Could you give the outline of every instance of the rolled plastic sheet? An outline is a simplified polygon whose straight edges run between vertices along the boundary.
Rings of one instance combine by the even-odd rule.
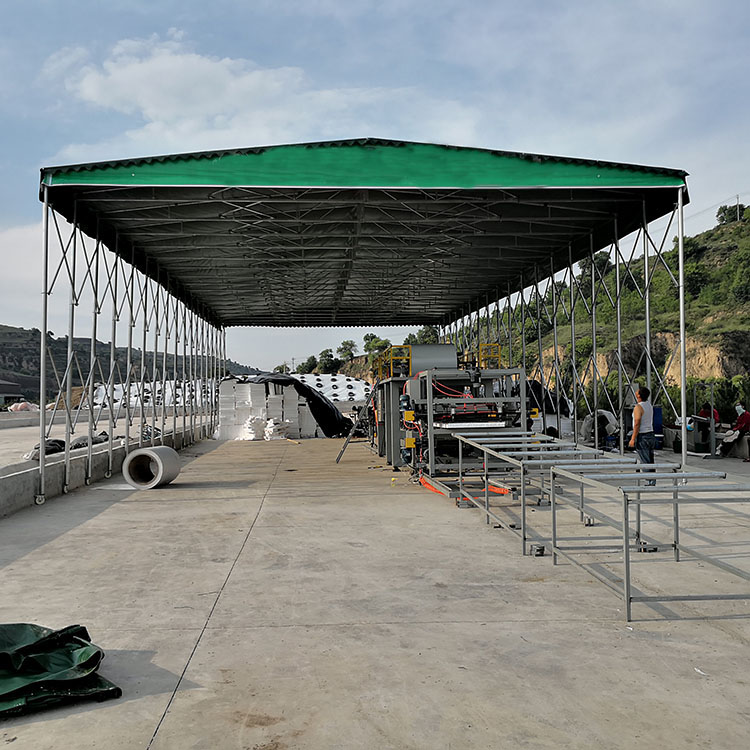
[[[122,696],[121,689],[96,673],[105,654],[103,650],[91,642],[86,628],[76,624],[57,631],[31,623],[0,624],[0,718],[41,710],[86,699],[100,701]]]
[[[298,394],[305,399],[313,416],[327,438],[344,437],[351,431],[352,421],[343,415],[331,401],[316,389],[287,374],[275,373],[264,373],[252,377],[246,378],[245,382],[260,383],[273,383],[284,386],[293,386]]]

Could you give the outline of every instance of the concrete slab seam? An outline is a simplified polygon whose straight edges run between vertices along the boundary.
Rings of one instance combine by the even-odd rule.
[[[187,671],[210,622],[212,616],[240,557],[243,552],[259,518],[270,490],[287,453],[289,446],[285,446],[259,505],[258,510],[218,592],[210,610],[172,693],[145,750],[150,750],[177,694]]]

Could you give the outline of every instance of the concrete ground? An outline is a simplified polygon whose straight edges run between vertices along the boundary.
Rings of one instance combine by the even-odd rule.
[[[577,567],[520,555],[517,539],[484,523],[476,510],[458,510],[450,500],[409,483],[406,473],[393,474],[361,444],[351,445],[340,465],[333,463],[341,441],[312,440],[301,442],[203,442],[187,450],[182,475],[168,488],[135,493],[117,478],[0,520],[0,622],[34,622],[54,628],[81,622],[108,653],[100,672],[123,688],[123,698],[0,721],[0,746],[34,750],[101,748],[275,750],[582,748],[742,748],[750,732],[750,601],[637,605],[631,625],[624,622],[621,601]],[[728,590],[734,578],[717,570],[709,577],[694,562],[651,561],[649,576],[634,572],[642,591],[676,593],[706,587]],[[711,507],[705,512],[705,539],[718,527],[742,549],[731,562],[748,567],[748,508],[730,516]],[[538,508],[531,521],[544,534],[549,513]]]

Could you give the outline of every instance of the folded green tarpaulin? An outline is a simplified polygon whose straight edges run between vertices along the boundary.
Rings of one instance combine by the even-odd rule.
[[[90,642],[89,634],[83,626],[75,625],[56,631],[38,625],[21,623],[17,624],[0,624],[0,718],[56,706],[84,699],[105,700],[122,696],[122,690],[96,673],[104,654],[103,650]]]

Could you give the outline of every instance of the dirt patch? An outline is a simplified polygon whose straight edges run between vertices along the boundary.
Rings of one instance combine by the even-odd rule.
[[[281,743],[279,739],[274,738],[268,742],[254,745],[252,750],[284,750],[287,746]]]
[[[236,711],[232,715],[233,720],[241,724],[247,728],[266,727],[274,725],[283,720],[282,718],[258,713],[245,713],[240,711]]]

